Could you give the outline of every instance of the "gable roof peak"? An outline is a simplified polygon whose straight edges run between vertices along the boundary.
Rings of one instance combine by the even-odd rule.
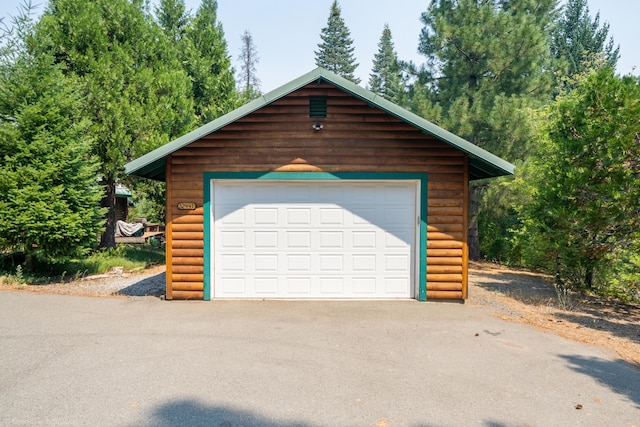
[[[326,82],[345,92],[368,103],[373,107],[378,108],[419,129],[426,134],[434,137],[466,153],[469,157],[470,179],[477,179],[494,177],[513,174],[515,169],[514,165],[419,116],[352,82],[323,68],[319,67],[311,71],[204,125],[140,157],[125,165],[125,173],[157,180],[165,180],[165,160],[167,156],[193,142],[274,102],[315,81],[319,83]]]

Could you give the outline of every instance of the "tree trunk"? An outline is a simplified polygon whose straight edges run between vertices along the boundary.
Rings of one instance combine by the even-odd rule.
[[[469,217],[468,240],[468,251],[470,260],[480,260],[480,255],[479,234],[478,227],[478,221],[480,202],[483,192],[487,189],[487,184],[476,185],[472,184],[469,187]]]
[[[594,269],[594,267],[592,263],[588,263],[585,275],[585,285],[587,290],[593,290]]]
[[[115,179],[112,177],[106,179],[105,196],[102,202],[102,206],[107,208],[105,231],[102,233],[100,247],[101,249],[110,248],[115,248],[116,245],[115,240],[115,222],[116,214],[115,209],[116,205],[115,188]]]

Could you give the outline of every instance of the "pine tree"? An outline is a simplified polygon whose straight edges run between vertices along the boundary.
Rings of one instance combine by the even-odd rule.
[[[326,28],[322,28],[320,36],[323,42],[318,45],[318,50],[314,52],[316,56],[316,65],[326,69],[357,84],[361,81],[355,77],[354,73],[359,64],[355,63],[353,41],[350,36],[350,32],[341,16],[341,10],[336,0],[332,4]]]
[[[391,32],[388,25],[385,24],[378,47],[378,52],[374,55],[373,66],[368,85],[370,90],[393,102],[398,103],[403,93],[402,80],[402,76],[396,51],[395,51]]]
[[[259,58],[257,54],[257,50],[250,32],[247,29],[241,37],[242,42],[241,49],[241,53],[238,58],[241,62],[241,68],[238,81],[242,95],[246,100],[254,99],[260,95],[260,81],[257,76],[256,64],[259,62]]]
[[[601,62],[605,65],[615,68],[619,57],[619,46],[614,46],[613,38],[609,37],[609,25],[605,22],[601,27],[599,13],[591,20],[587,0],[569,0],[564,8],[564,12],[552,34],[551,50],[555,57],[566,62],[568,77],[583,73],[595,63]]]
[[[419,80],[429,86],[428,96],[441,112],[441,125],[477,145],[511,161],[526,158],[530,152],[533,129],[529,122],[530,110],[550,100],[552,92],[551,59],[548,34],[555,18],[556,0],[502,0],[432,0],[428,9],[422,16],[424,26],[420,38],[419,51],[428,58]],[[473,259],[479,258],[478,221],[482,193],[486,187],[485,183],[471,185],[470,204],[469,255]],[[435,110],[427,106],[424,110]],[[488,222],[494,221],[487,215]]]
[[[447,127],[474,143],[499,155],[514,159],[521,155],[520,148],[503,142],[504,135],[497,135],[485,122],[498,101],[523,96],[533,100],[547,100],[551,90],[552,79],[549,70],[549,54],[548,33],[553,22],[556,0],[543,0],[533,3],[528,0],[514,0],[497,3],[492,0],[433,0],[428,10],[421,16],[425,25],[420,36],[419,51],[427,57],[426,80],[430,81],[435,95],[433,101],[439,103],[443,109]]]

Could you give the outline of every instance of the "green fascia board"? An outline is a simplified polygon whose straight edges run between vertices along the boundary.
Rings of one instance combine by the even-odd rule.
[[[333,77],[330,82],[356,97],[366,101],[373,107],[378,108],[419,129],[426,134],[432,136],[457,148],[469,155],[470,164],[479,163],[477,169],[493,173],[478,178],[486,178],[514,174],[515,166],[501,158],[442,128],[415,114],[389,101],[383,97],[361,87],[348,80],[324,70]]]
[[[279,99],[321,77],[316,75],[317,69],[298,78],[248,103],[243,106],[224,115],[186,134],[181,137],[150,152],[132,161],[125,165],[125,173],[155,179],[148,172],[161,170],[164,172],[165,165],[165,158],[169,155],[193,142],[222,128]],[[164,173],[161,174],[164,180]],[[159,176],[156,172],[155,176]]]
[[[125,173],[158,180],[165,180],[165,160],[167,156],[195,141],[222,128],[283,97],[315,81],[320,82],[325,81],[366,102],[372,107],[380,109],[419,129],[424,133],[434,137],[466,153],[470,160],[471,179],[487,178],[514,174],[515,166],[508,162],[450,132],[362,87],[348,80],[322,68],[318,68],[252,101],[237,109],[214,120],[177,139],[154,150],[132,161],[125,165]]]

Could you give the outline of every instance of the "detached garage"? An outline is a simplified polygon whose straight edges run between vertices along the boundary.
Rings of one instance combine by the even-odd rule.
[[[312,72],[125,165],[127,173],[166,182],[167,188],[167,299],[277,298],[392,299],[465,299],[467,295],[467,237],[468,181],[512,174],[513,165],[358,86],[321,68]]]

